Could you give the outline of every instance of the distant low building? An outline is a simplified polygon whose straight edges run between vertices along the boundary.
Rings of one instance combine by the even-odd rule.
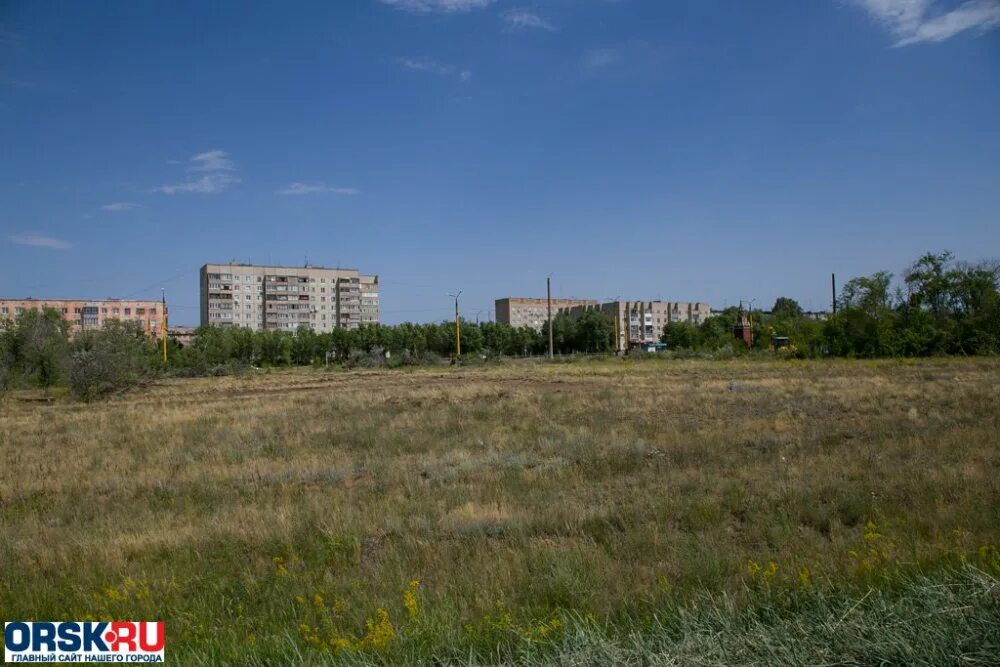
[[[830,311],[802,311],[801,316],[807,319],[818,321],[824,321],[830,317]],[[760,310],[752,310],[753,314],[757,315],[770,316],[774,313],[770,311]],[[711,310],[711,316],[721,316],[727,314],[727,310]]]
[[[197,328],[189,326],[168,326],[168,339],[176,342],[183,347],[186,347],[193,343],[196,336]]]
[[[114,320],[137,323],[147,335],[160,336],[164,325],[163,308],[161,301],[112,299],[96,300],[47,299],[28,298],[24,299],[0,299],[0,320],[16,321],[21,315],[30,310],[41,311],[47,308],[57,310],[69,324],[70,333],[101,329],[105,322]]]

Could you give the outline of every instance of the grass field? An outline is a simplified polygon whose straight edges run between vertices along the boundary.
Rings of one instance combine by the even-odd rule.
[[[168,381],[103,403],[35,402],[15,393],[0,401],[0,620],[162,619],[167,624],[167,660],[181,664],[261,664],[400,661],[727,664],[874,662],[989,664],[1000,652],[1000,360],[901,361],[594,361],[353,372],[308,370]]]

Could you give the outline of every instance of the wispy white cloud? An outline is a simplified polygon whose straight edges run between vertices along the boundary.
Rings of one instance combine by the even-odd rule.
[[[241,182],[241,178],[235,173],[236,169],[235,165],[226,152],[217,148],[194,155],[188,162],[188,171],[204,174],[180,183],[168,184],[154,188],[153,191],[168,194],[188,193],[207,194],[217,194],[223,192],[231,186]]]
[[[218,149],[214,149],[198,154],[191,158],[191,162],[194,163],[190,168],[191,171],[234,171],[235,167],[232,161],[226,152]]]
[[[227,173],[217,173],[206,175],[196,179],[174,184],[168,184],[157,187],[154,191],[166,194],[190,193],[207,194],[218,194],[225,191],[232,185],[240,183],[241,179],[237,176]]]
[[[116,203],[105,204],[100,207],[102,210],[116,212],[122,212],[141,208],[141,205],[130,202],[114,202]]]
[[[1000,27],[1000,0],[967,0],[949,9],[943,8],[940,0],[853,0],[855,4],[861,6],[877,21],[887,27],[896,39],[895,46],[902,46],[925,42],[940,42],[968,30],[986,31]]]
[[[508,30],[518,30],[537,29],[549,31],[553,31],[554,27],[549,21],[536,14],[526,10],[520,9],[511,9],[503,14],[503,19]]]
[[[335,187],[320,183],[310,183],[294,182],[277,191],[277,194],[293,196],[328,193],[340,195],[357,195],[361,191],[352,187]]]
[[[677,63],[684,53],[683,48],[673,45],[664,45],[633,38],[615,44],[611,44],[585,52],[581,58],[581,67],[595,75],[613,72],[616,76],[633,74],[642,69],[658,69]]]
[[[615,48],[604,48],[590,51],[585,54],[582,61],[583,66],[589,69],[597,69],[607,67],[618,63],[622,58],[621,52]]]
[[[462,13],[487,7],[496,0],[379,0],[382,4],[413,13]]]
[[[432,73],[441,76],[454,76],[463,81],[468,81],[472,76],[472,72],[467,68],[461,68],[451,64],[443,63],[438,62],[430,58],[398,58],[397,63],[405,69]]]
[[[33,233],[23,233],[8,236],[8,240],[12,243],[20,245],[62,250],[71,248],[72,244],[64,240]]]

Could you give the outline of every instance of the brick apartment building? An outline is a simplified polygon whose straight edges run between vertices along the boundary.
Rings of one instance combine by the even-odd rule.
[[[163,307],[161,301],[108,299],[100,300],[28,299],[0,299],[0,320],[16,320],[25,312],[32,310],[40,311],[46,308],[53,309],[60,313],[69,324],[70,333],[81,331],[100,329],[106,321],[117,320],[138,323],[147,334],[153,336],[160,336],[164,327]]]

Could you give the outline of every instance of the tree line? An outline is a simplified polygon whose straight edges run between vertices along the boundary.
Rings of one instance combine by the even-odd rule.
[[[168,342],[169,365],[163,362],[159,342],[148,338],[135,323],[111,321],[100,330],[69,335],[68,324],[56,310],[27,311],[16,320],[0,323],[0,388],[65,386],[83,399],[129,387],[155,375],[226,373],[245,366],[271,367],[333,363],[347,365],[398,365],[443,361],[455,354],[455,322],[423,324],[371,325],[322,333],[303,328],[295,333],[212,327],[199,328],[191,346]],[[769,312],[753,313],[754,349],[767,349],[779,336],[791,343],[782,353],[798,356],[838,356],[859,357],[1000,354],[1000,270],[996,264],[963,265],[948,252],[925,255],[912,264],[895,284],[891,273],[881,272],[847,281],[837,299],[837,312],[822,320],[809,319],[794,300],[780,297]],[[489,322],[476,324],[462,320],[460,324],[463,358],[541,355],[548,350],[548,324],[539,331]],[[732,355],[750,352],[733,334],[738,309],[730,308],[697,324],[677,322],[666,325],[660,338],[670,350]],[[553,344],[557,354],[608,353],[614,349],[614,321],[608,315],[592,309],[575,318],[561,312],[552,319]]]
[[[925,254],[904,271],[899,281],[885,271],[847,281],[836,300],[838,310],[821,321],[806,317],[798,303],[788,298],[779,298],[769,313],[752,313],[755,349],[767,349],[777,337],[788,337],[793,355],[877,358],[944,355],[1000,355],[1000,265],[994,262],[971,264],[956,262],[951,252]],[[739,345],[732,334],[737,308],[731,308],[697,326],[686,323],[671,323],[665,329],[662,339],[670,348],[700,351],[712,351]]]

